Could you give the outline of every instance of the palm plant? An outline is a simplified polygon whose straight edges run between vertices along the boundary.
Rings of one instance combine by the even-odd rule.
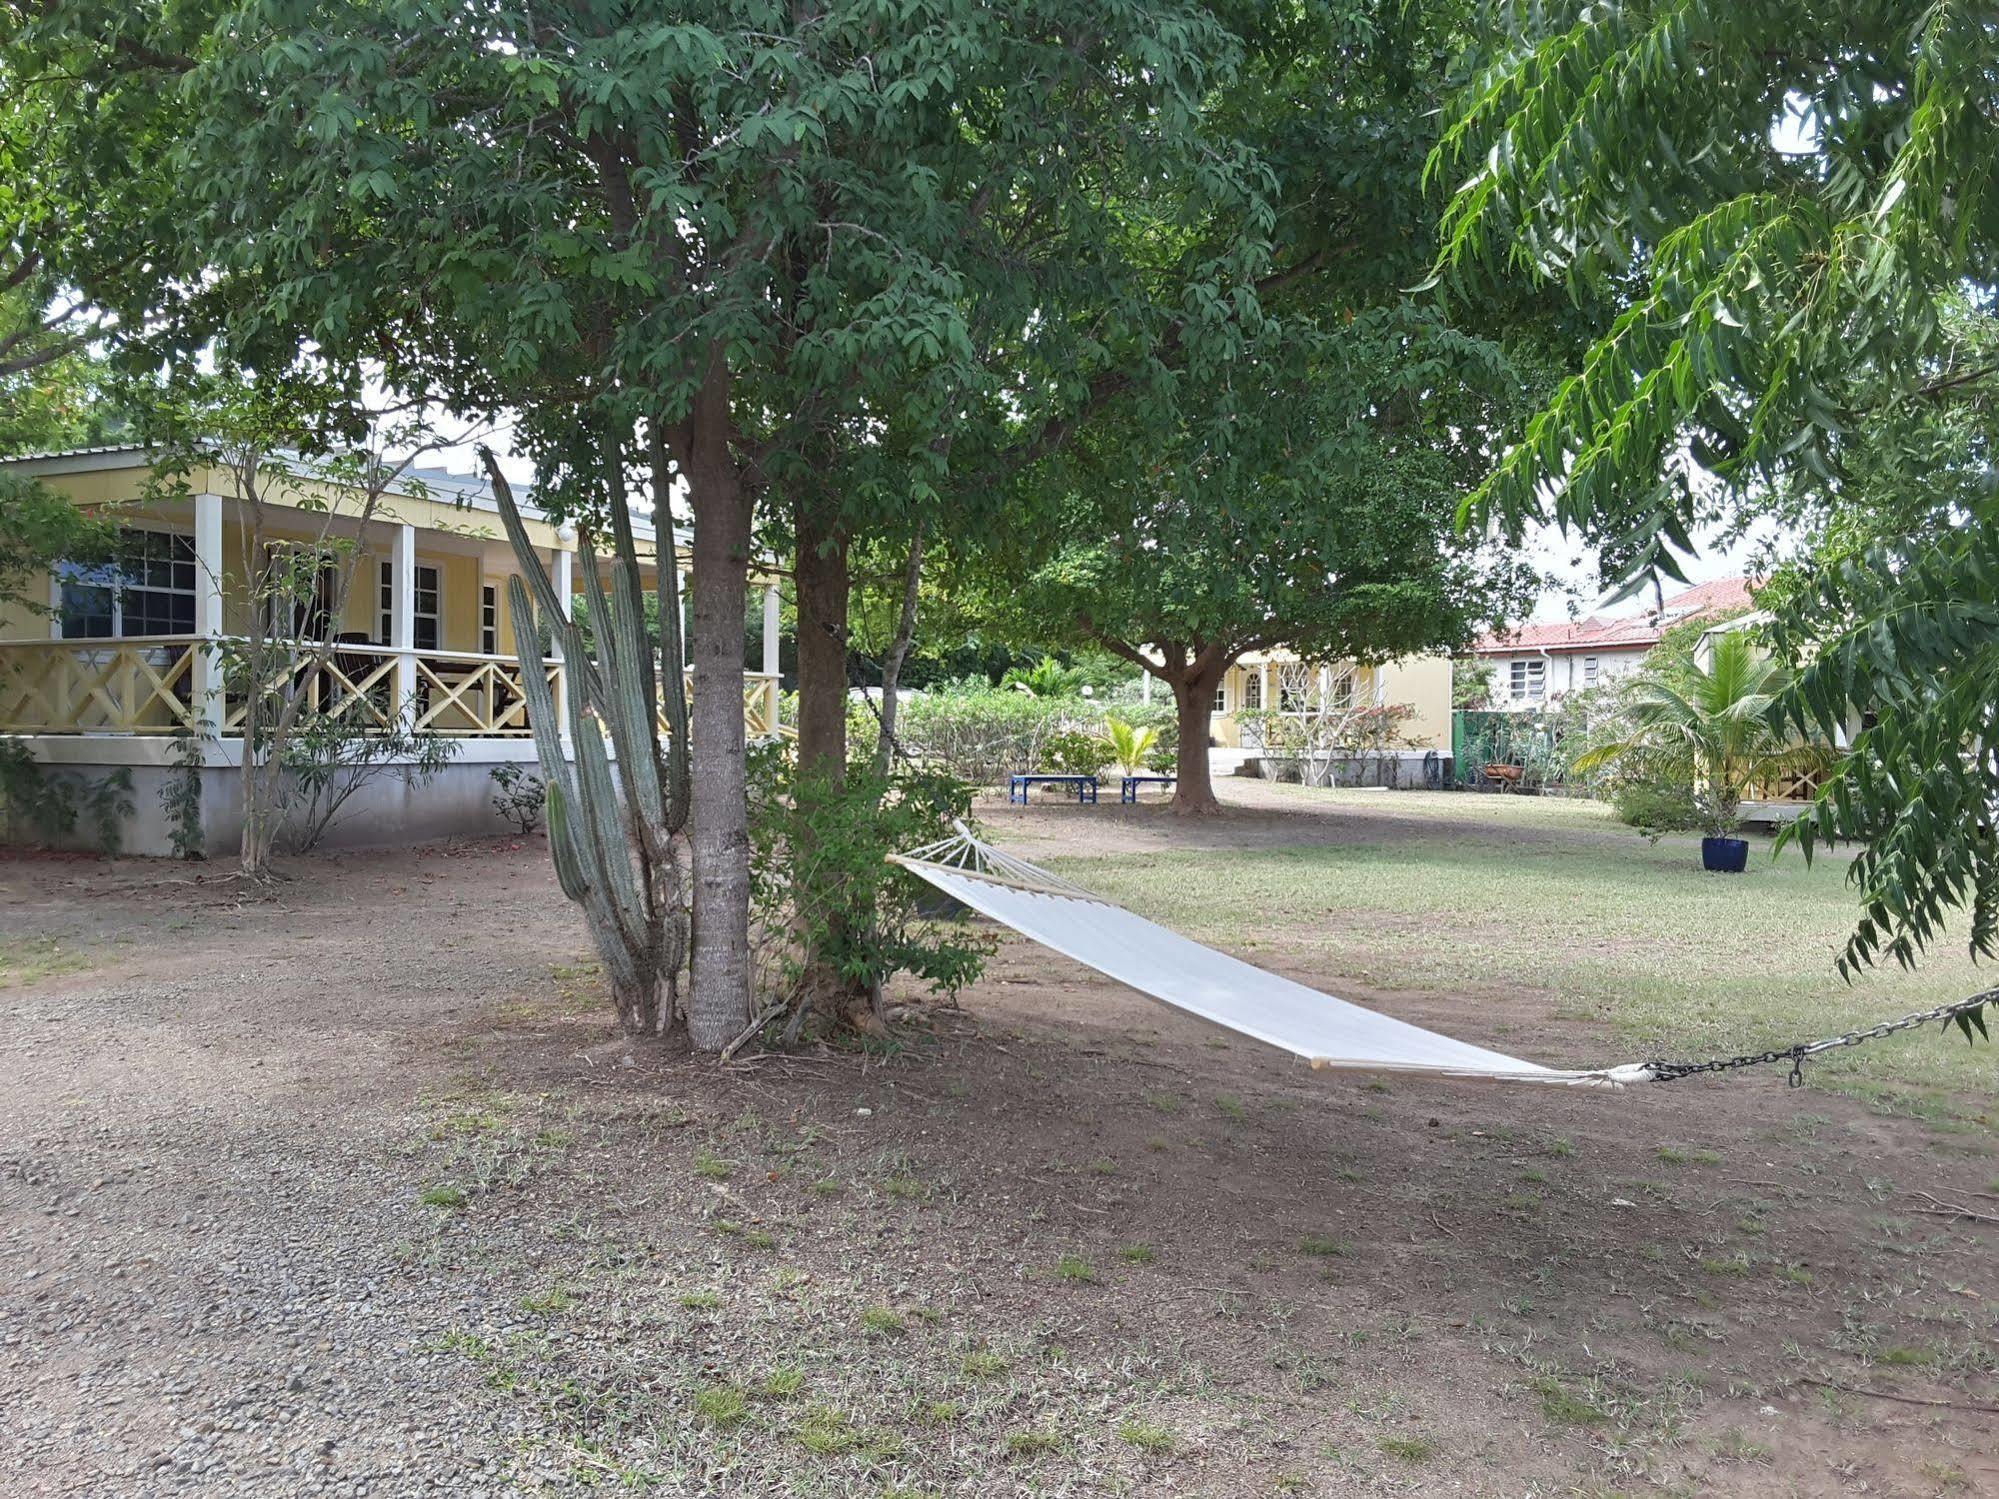
[[[1679,685],[1654,677],[1632,687],[1625,711],[1629,733],[1589,748],[1573,762],[1572,770],[1584,774],[1617,763],[1684,755],[1692,757],[1696,812],[1702,831],[1713,838],[1731,834],[1745,790],[1759,778],[1778,771],[1809,769],[1826,761],[1822,747],[1792,739],[1780,725],[1772,705],[1789,682],[1786,671],[1759,649],[1746,631],[1721,634],[1704,671]]]
[[[1137,727],[1113,717],[1107,717],[1105,723],[1105,736],[1113,759],[1123,775],[1137,775],[1145,769],[1148,756],[1157,744],[1159,731],[1154,727]]]
[[[1016,667],[1008,670],[1001,685],[1014,688],[1037,698],[1062,697],[1076,695],[1083,674],[1050,656],[1043,658],[1026,668]]]

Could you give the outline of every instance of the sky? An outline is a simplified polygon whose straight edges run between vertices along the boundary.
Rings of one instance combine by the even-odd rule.
[[[1602,606],[1597,583],[1595,550],[1563,537],[1554,527],[1544,527],[1529,537],[1525,549],[1528,558],[1557,581],[1556,586],[1543,594],[1529,618],[1532,623],[1554,623],[1594,613],[1620,616],[1639,612],[1650,606],[1650,590],[1614,605]],[[1728,543],[1712,531],[1696,531],[1697,552],[1679,558],[1689,583],[1693,585],[1745,574],[1756,550],[1775,533],[1766,526]],[[1664,589],[1668,598],[1682,586],[1667,580]]]
[[[1557,529],[1545,525],[1529,536],[1525,548],[1528,558],[1556,582],[1542,595],[1528,619],[1535,623],[1553,623],[1594,613],[1622,616],[1649,608],[1649,592],[1613,605],[1603,606],[1596,584],[1595,550],[1563,537]],[[1725,544],[1715,533],[1696,533],[1697,553],[1680,559],[1690,585],[1743,574],[1759,542],[1769,538],[1761,531]],[[524,486],[533,481],[533,464],[513,450],[507,429],[499,429],[487,436],[509,478]],[[477,456],[472,446],[442,448],[423,459],[425,467],[442,466],[456,473],[471,474],[477,471]],[[1669,582],[1665,588],[1669,597],[1679,586]]]

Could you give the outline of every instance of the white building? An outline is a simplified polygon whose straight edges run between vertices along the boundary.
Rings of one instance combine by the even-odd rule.
[[[1575,622],[1523,626],[1483,637],[1471,649],[1476,659],[1495,668],[1491,708],[1524,711],[1551,705],[1569,692],[1597,686],[1636,670],[1667,628],[1691,618],[1719,616],[1751,607],[1751,580],[1737,576],[1696,586],[1665,600],[1662,607],[1625,617],[1594,616]]]

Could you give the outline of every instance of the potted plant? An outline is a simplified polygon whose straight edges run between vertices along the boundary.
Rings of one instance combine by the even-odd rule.
[[[1739,805],[1748,787],[1761,776],[1785,768],[1800,768],[1823,761],[1823,751],[1794,741],[1776,724],[1771,705],[1787,683],[1783,669],[1760,651],[1747,631],[1732,631],[1719,636],[1705,669],[1683,684],[1648,679],[1633,686],[1626,704],[1626,734],[1590,748],[1573,762],[1572,770],[1583,774],[1617,762],[1687,755],[1693,765],[1695,822],[1702,834],[1702,867],[1712,872],[1740,873],[1746,866],[1748,843],[1735,835]]]

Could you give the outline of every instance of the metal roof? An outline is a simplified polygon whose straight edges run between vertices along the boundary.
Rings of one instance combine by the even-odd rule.
[[[1626,650],[1646,651],[1659,642],[1666,628],[1688,619],[1709,616],[1751,606],[1755,580],[1739,576],[1699,584],[1665,600],[1662,608],[1634,615],[1617,617],[1594,616],[1574,622],[1523,625],[1507,631],[1488,634],[1473,644],[1472,651],[1479,655],[1507,655],[1528,652],[1569,653]]]
[[[420,484],[427,495],[496,512],[499,504],[491,483],[477,472],[460,473],[441,466],[411,466],[399,476],[395,491],[409,493],[408,484]],[[143,458],[151,449],[144,443],[123,443],[39,451],[0,458],[0,467],[65,461],[68,466],[88,468],[72,461],[97,457]],[[310,475],[313,462],[292,451],[272,455],[290,471]],[[532,486],[516,491],[523,506],[545,520],[548,514],[535,499]],[[635,529],[648,536],[657,534],[649,514],[634,516]],[[691,533],[684,527],[673,528],[676,545],[691,544]]]

